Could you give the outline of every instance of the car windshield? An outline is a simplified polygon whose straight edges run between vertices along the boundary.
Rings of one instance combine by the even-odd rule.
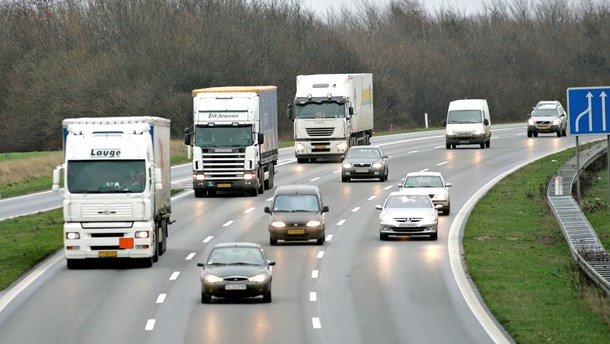
[[[384,208],[389,209],[414,208],[432,208],[432,203],[427,195],[395,195],[389,197],[386,202]]]
[[[548,109],[544,109],[538,108],[540,109],[536,109],[532,114],[532,117],[554,117],[558,116],[558,113],[556,109],[554,108]]]
[[[381,157],[381,153],[378,149],[368,148],[363,148],[361,149],[350,149],[345,157],[349,159],[372,158],[379,158]]]
[[[403,186],[405,188],[433,187],[443,187],[442,179],[438,176],[410,176],[405,179]]]
[[[265,264],[265,260],[261,251],[255,247],[221,247],[219,248],[215,248],[210,254],[207,261],[207,265],[253,265],[260,266]]]
[[[480,110],[453,110],[448,112],[447,124],[457,124],[478,123],[482,123],[482,114]]]
[[[280,212],[317,212],[320,210],[317,198],[315,195],[294,194],[296,195],[280,195],[276,196],[273,208],[273,211]]]

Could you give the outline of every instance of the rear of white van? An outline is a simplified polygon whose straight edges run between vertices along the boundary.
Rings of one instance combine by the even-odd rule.
[[[446,130],[446,149],[456,148],[457,145],[465,145],[478,144],[482,149],[490,147],[491,127],[490,115],[486,99],[463,99],[450,102],[446,122],[445,120]]]

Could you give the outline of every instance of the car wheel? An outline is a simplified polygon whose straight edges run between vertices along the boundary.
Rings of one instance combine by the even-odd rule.
[[[565,126],[564,129],[562,131],[562,136],[567,136],[567,132]]]
[[[447,143],[446,144],[446,149],[451,149],[451,144]]]
[[[490,148],[490,139],[488,139],[485,144],[486,146],[486,148]]]
[[[350,179],[348,177],[342,176],[342,182],[348,182]]]
[[[533,136],[536,137],[538,137],[538,132],[533,132]]]
[[[211,301],[211,297],[210,295],[206,295],[203,291],[201,294],[201,303],[206,304],[210,303]]]
[[[445,215],[449,215],[450,213],[450,205],[449,203],[445,209],[444,208],[443,214]]]
[[[457,144],[452,144],[452,148],[455,149],[457,148]]]
[[[272,295],[270,290],[263,295],[262,303],[271,303],[272,299]]]
[[[532,136],[532,132],[528,130],[527,133],[527,137],[531,138]]]
[[[272,246],[276,246],[278,241],[277,239],[270,238],[270,245]]]
[[[317,245],[323,245],[325,241],[325,237],[323,233],[322,237],[316,240]]]
[[[562,135],[562,131],[563,130],[559,129],[556,134],[557,134],[557,137],[561,137]]]
[[[438,236],[437,233],[432,234],[430,236],[430,240],[437,240]]]
[[[383,241],[388,239],[388,235],[383,233],[380,233],[380,240],[382,240]]]

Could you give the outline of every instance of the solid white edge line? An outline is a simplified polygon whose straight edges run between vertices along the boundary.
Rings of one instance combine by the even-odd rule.
[[[14,287],[10,288],[6,294],[0,298],[0,312],[16,297],[39,277],[51,267],[61,260],[64,256],[63,250],[59,250],[49,259],[45,261],[38,267],[30,273],[22,280],[17,284]]]
[[[472,312],[494,343],[510,343],[510,341],[499,323],[491,316],[486,307],[478,296],[478,292],[470,282],[463,265],[461,252],[462,248],[460,239],[466,219],[480,198],[484,196],[489,190],[503,178],[517,170],[543,157],[538,157],[514,167],[493,179],[475,193],[465,204],[460,210],[453,221],[449,231],[448,246],[449,256],[451,269],[455,280],[465,300]]]

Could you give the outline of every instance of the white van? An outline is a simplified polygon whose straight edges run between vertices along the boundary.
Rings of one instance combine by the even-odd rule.
[[[470,144],[479,144],[481,148],[490,148],[491,126],[490,114],[486,99],[463,99],[450,102],[446,121],[443,122],[446,127],[446,149],[456,148],[457,145]]]

